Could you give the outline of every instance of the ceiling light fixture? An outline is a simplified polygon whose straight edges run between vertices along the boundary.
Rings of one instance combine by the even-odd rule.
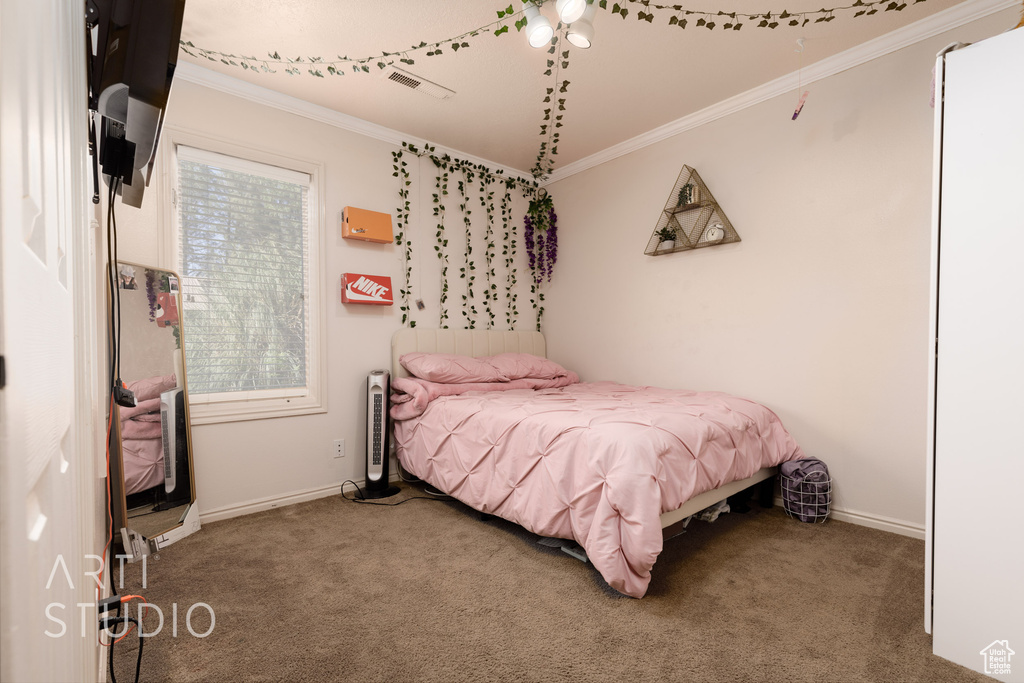
[[[566,24],[570,24],[580,19],[588,6],[587,0],[556,0],[556,10],[562,23]]]
[[[586,4],[585,10],[580,19],[572,23],[568,28],[566,35],[566,39],[575,46],[584,49],[591,47],[594,34],[593,20],[596,13],[596,5],[592,4]]]
[[[524,15],[527,19],[527,23],[525,29],[529,43],[532,47],[537,48],[548,45],[554,35],[554,31],[548,19],[541,14],[539,8],[531,1],[524,9]]]

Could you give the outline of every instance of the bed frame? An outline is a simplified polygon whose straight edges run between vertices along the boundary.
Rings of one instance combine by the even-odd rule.
[[[445,353],[475,357],[495,355],[508,352],[525,353],[546,357],[546,343],[542,333],[534,331],[478,330],[403,328],[394,334],[392,340],[392,375],[396,377],[408,377],[409,373],[401,366],[399,359],[403,354],[412,352]],[[733,482],[695,496],[678,509],[661,514],[661,525],[663,529],[679,522],[701,510],[758,484],[769,487],[778,467],[762,468],[749,478]],[[762,505],[771,505],[772,496],[769,492],[761,497]]]

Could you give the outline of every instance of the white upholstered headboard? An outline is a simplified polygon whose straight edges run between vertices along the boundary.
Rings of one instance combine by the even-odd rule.
[[[409,352],[446,353],[475,357],[489,356],[510,352],[527,353],[546,358],[546,344],[542,333],[534,331],[439,329],[404,328],[393,334],[392,343],[391,371],[393,377],[406,377],[410,375],[399,363],[400,356]]]

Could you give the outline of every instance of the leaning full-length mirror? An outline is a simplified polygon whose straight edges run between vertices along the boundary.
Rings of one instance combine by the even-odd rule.
[[[174,272],[118,261],[116,296],[110,308],[121,320],[116,360],[121,380],[134,395],[136,406],[116,406],[111,432],[111,506],[116,535],[122,527],[151,540],[182,526],[195,500],[191,448],[178,277]]]

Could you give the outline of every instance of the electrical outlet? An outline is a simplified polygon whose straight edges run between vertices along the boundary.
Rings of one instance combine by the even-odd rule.
[[[345,439],[339,439],[334,441],[334,458],[341,458],[345,457]]]

